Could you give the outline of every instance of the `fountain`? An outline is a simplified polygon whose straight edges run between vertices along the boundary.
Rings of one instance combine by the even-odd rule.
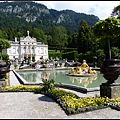
[[[83,60],[83,62],[79,67],[78,65],[74,71],[74,68],[71,68],[71,71],[66,75],[73,76],[83,77],[87,77],[91,76],[96,75],[96,71],[91,69],[91,66],[90,68],[86,62],[86,60]]]
[[[103,60],[102,63],[100,70],[100,71],[103,75],[103,76],[107,81],[106,83],[102,83],[100,86],[100,96],[102,97],[106,96],[110,98],[115,98],[120,97],[120,84],[116,83],[115,80],[117,80],[118,76],[119,78],[120,72],[120,59],[115,59],[118,57],[114,57],[116,58],[114,59]]]
[[[10,66],[11,64],[9,60],[8,62],[4,63],[6,62],[0,62],[0,87],[3,86],[5,86],[5,82],[6,72],[7,74],[10,70]]]

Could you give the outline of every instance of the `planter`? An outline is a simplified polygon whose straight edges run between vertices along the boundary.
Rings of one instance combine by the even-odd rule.
[[[0,63],[0,80],[4,81],[2,80],[5,79],[6,73],[8,73],[10,71],[10,67],[11,63],[9,62],[5,63]]]
[[[116,82],[114,81],[117,80],[117,79],[120,74],[120,59],[110,59],[103,61],[103,63],[100,69],[100,71],[103,75],[103,76],[107,81],[108,84],[112,84]]]
[[[0,69],[2,67],[6,67],[6,63],[0,63]]]
[[[120,97],[120,85],[119,83],[115,83],[115,79],[116,81],[117,79],[120,74],[120,59],[107,59],[109,60],[104,60],[103,62],[100,70],[103,75],[103,76],[107,81],[106,83],[102,83],[100,86],[100,96],[102,97],[106,96],[110,98],[115,98],[115,99],[119,97]]]

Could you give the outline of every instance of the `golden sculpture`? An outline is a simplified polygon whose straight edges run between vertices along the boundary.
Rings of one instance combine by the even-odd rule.
[[[77,66],[76,69],[76,74],[80,74],[81,72],[81,67]]]
[[[89,67],[87,63],[86,64],[86,60],[83,60],[83,62],[80,67],[81,67],[81,70],[84,71],[84,70],[88,70]]]
[[[87,74],[85,73],[92,74],[96,74],[96,71],[91,69],[86,62],[86,60],[83,60],[83,64],[82,62],[81,66],[77,66],[76,69],[76,71],[74,71],[74,68],[71,68],[71,72],[70,70],[69,74]]]
[[[75,72],[74,73],[74,68],[71,68],[71,72],[70,70],[69,74],[74,74]]]
[[[96,71],[95,70],[91,70],[90,66],[88,69],[88,73],[92,74],[96,74]]]

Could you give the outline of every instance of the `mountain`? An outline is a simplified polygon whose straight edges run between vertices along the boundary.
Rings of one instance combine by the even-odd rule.
[[[0,2],[0,28],[6,28],[8,27],[14,29],[31,28],[33,27],[40,28],[46,31],[46,30],[50,30],[54,25],[60,25],[64,26],[67,30],[69,29],[75,32],[76,31],[77,31],[81,20],[86,20],[87,24],[91,26],[95,24],[99,19],[97,16],[93,15],[88,15],[84,13],[78,13],[71,10],[64,10],[58,11],[54,9],[48,9],[47,6],[46,6],[42,4],[30,1],[28,2],[16,2],[12,1],[14,2]]]

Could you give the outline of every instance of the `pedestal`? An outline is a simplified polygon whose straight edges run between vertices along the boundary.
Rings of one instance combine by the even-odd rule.
[[[116,98],[120,97],[120,84],[116,83],[113,84],[103,83],[100,85],[100,95],[101,97],[105,97],[105,96],[111,99],[112,98]]]

